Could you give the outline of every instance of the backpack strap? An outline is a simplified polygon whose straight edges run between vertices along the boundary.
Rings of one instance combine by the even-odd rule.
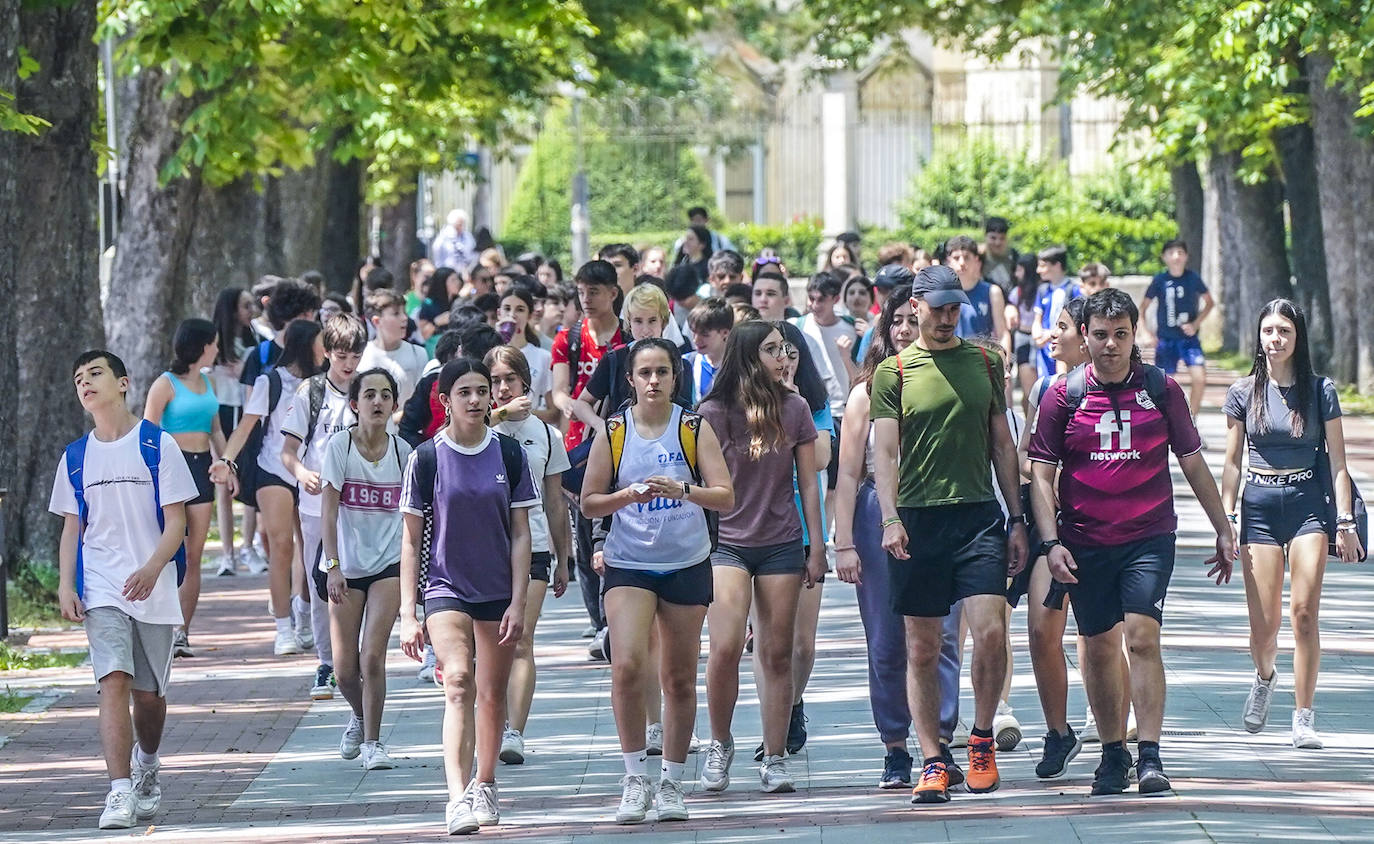
[[[978,348],[983,358],[986,370],[994,391],[994,395],[1004,390],[1005,386],[1003,380],[994,375],[987,350],[982,346],[978,344]]]
[[[399,438],[395,435],[389,434],[395,458],[400,472],[404,475],[404,468],[399,453]]]
[[[321,412],[327,385],[325,381],[328,377],[326,373],[320,373],[309,378],[308,397],[308,425],[305,431],[305,440],[303,444],[302,456],[308,452],[313,440]]]
[[[507,480],[508,496],[508,503],[514,501],[514,493],[521,473],[529,471],[526,467],[527,462],[523,448],[517,439],[498,432],[494,434],[498,441]]]
[[[159,473],[160,465],[162,428],[147,420],[140,420],[139,442],[140,452],[144,462],[151,475],[157,522],[160,530],[165,529],[165,517],[161,506]],[[183,541],[171,559],[176,565],[178,587],[184,580],[187,566],[185,545]]]
[[[679,427],[679,437],[683,450],[684,458],[694,481],[699,485],[703,483],[697,460],[697,444],[702,418],[699,414],[685,410],[681,412]]]
[[[1065,394],[1070,413],[1076,412],[1085,397],[1087,390],[1086,364],[1080,364],[1065,375]]]
[[[84,598],[84,577],[82,548],[85,530],[88,520],[88,507],[84,493],[83,469],[87,442],[89,433],[70,443],[65,450],[66,467],[75,498],[79,523],[79,532],[76,556],[75,589],[78,596]]]
[[[1167,394],[1167,376],[1161,368],[1148,364],[1143,364],[1146,392],[1157,408],[1163,409]]]
[[[582,348],[582,336],[586,318],[579,318],[568,333],[568,348],[570,372],[568,385],[570,394],[575,396],[576,385],[578,378],[579,364]]]
[[[606,430],[611,451],[612,460],[610,489],[615,490],[618,486],[618,475],[624,451],[627,432],[626,411],[621,411],[613,414],[606,421]]]
[[[275,367],[267,372],[266,377],[268,378],[269,390],[269,406],[268,415],[274,412],[281,398],[283,387],[280,373]]]
[[[415,451],[415,467],[416,485],[422,504],[422,508],[427,514],[432,512],[434,501],[434,489],[437,471],[437,459],[436,444],[434,439],[429,439],[420,444]]]
[[[904,424],[904,407],[903,403],[904,381],[904,365],[899,353],[894,356],[897,366],[899,378],[897,403],[897,407],[899,415],[898,420],[898,459],[900,463],[902,449],[901,442],[902,432],[902,428]]]
[[[273,368],[269,363],[271,352],[272,340],[262,340],[258,346],[258,354],[260,365],[264,370],[269,370]]]

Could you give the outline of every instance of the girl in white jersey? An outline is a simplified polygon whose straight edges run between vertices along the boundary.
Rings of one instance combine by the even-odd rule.
[[[734,507],[733,486],[718,439],[708,422],[673,403],[682,364],[674,345],[657,337],[637,341],[628,355],[627,368],[635,399],[632,407],[608,421],[608,435],[596,438],[589,458],[582,493],[582,511],[589,519],[612,518],[603,552],[606,566],[603,582],[604,603],[612,644],[612,700],[626,771],[617,822],[643,822],[652,798],[647,772],[644,697],[645,673],[656,669],[663,685],[664,731],[662,774],[657,791],[658,820],[685,820],[683,776],[696,710],[696,677],[702,625],[712,595],[711,536],[705,510],[728,511]],[[647,630],[657,621],[660,665],[650,665]]]

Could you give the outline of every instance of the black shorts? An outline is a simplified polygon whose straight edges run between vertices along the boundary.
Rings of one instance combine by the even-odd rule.
[[[1248,473],[1242,497],[1240,543],[1284,547],[1298,536],[1315,533],[1335,536],[1330,523],[1330,510],[1324,491],[1315,471],[1309,470],[1278,478]]]
[[[182,451],[183,456],[194,480],[198,496],[184,503],[188,505],[208,504],[214,502],[215,496],[215,485],[208,474],[213,460],[210,452],[192,452]]]
[[[357,578],[345,578],[347,589],[367,592],[374,583],[391,578],[399,578],[400,565],[399,562],[390,565],[381,571],[375,574]]]
[[[603,576],[603,595],[615,587],[632,587],[652,592],[660,599],[668,603],[686,606],[709,606],[713,596],[712,566],[710,560],[705,560],[700,563],[681,569],[665,573],[661,573],[619,568],[608,565]]]
[[[551,580],[552,556],[549,552],[533,552],[531,555],[531,561],[530,576],[532,580],[538,580],[548,584]]]
[[[279,487],[287,489],[292,493],[293,503],[299,505],[299,489],[297,485],[287,481],[274,473],[258,467],[256,478],[256,490],[259,491],[267,487]],[[257,494],[255,490],[254,497],[256,501]]]
[[[1015,349],[1014,350],[1016,363],[1018,367],[1024,365],[1033,366],[1034,364],[1032,357],[1034,346],[1030,335],[1017,332]]]
[[[806,561],[800,539],[782,544],[754,547],[743,547],[720,543],[710,556],[710,563],[714,566],[728,566],[743,569],[752,576],[780,574],[800,576],[804,572]]]
[[[947,616],[954,603],[967,597],[985,594],[1005,595],[1007,571],[1006,553],[1007,541],[1006,525],[1000,505],[995,501],[916,508],[898,508],[898,513],[907,532],[909,560],[888,557],[891,582],[891,604],[894,612],[904,616],[936,618]]]
[[[231,436],[238,423],[242,417],[242,406],[238,406],[221,404],[218,410],[222,433],[226,440]]]
[[[467,615],[475,621],[499,622],[510,605],[510,599],[501,599],[483,602],[470,602],[458,598],[443,596],[437,596],[424,600],[424,610],[426,618],[443,611],[456,611]]]
[[[1032,570],[1036,561],[1034,555],[1041,541],[1033,516],[1027,529],[1027,535],[1029,552],[1026,565],[1020,573],[1008,580],[1006,595],[1009,605],[1014,608],[1018,606],[1020,599],[1028,593]],[[1022,512],[1030,516],[1032,512],[1030,500],[1030,484],[1021,484],[1021,496]]]
[[[1148,615],[1162,624],[1162,611],[1175,561],[1176,535],[1172,532],[1127,543],[1110,546],[1068,546],[1077,564],[1076,576],[1078,583],[1067,586],[1079,634],[1088,637],[1105,633],[1124,620],[1125,613]]]
[[[839,448],[842,420],[836,416],[833,420],[834,431],[831,436],[831,448],[830,459],[825,469],[827,479],[826,484],[827,491],[834,491],[837,485],[839,457]]]

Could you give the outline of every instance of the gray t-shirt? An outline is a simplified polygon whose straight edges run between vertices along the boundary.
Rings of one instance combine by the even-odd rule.
[[[1249,424],[1249,409],[1253,388],[1253,376],[1246,376],[1233,384],[1228,390],[1223,409],[1227,416],[1246,424],[1249,464],[1251,468],[1284,470],[1301,470],[1314,466],[1322,440],[1322,433],[1319,425],[1342,415],[1335,387],[1331,379],[1319,378],[1302,437],[1294,437],[1291,421],[1292,407],[1288,400],[1298,401],[1295,388],[1280,388],[1270,381],[1267,386],[1269,430],[1262,434],[1252,430]],[[1320,419],[1314,419],[1311,411],[1318,408]]]

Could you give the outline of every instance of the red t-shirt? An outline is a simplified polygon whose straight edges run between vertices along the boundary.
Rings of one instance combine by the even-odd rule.
[[[1126,382],[1109,394],[1098,384],[1089,365],[1088,390],[1076,412],[1070,410],[1066,396],[1066,379],[1061,379],[1043,396],[1028,453],[1032,461],[1062,465],[1058,485],[1060,505],[1060,537],[1070,545],[1112,546],[1173,532],[1177,526],[1168,454],[1171,449],[1179,458],[1199,451],[1201,443],[1182,390],[1172,378],[1166,380],[1165,408],[1157,408],[1146,391],[1143,369],[1135,366]]]
[[[597,345],[595,336],[589,321],[584,320],[582,326],[580,355],[575,370],[570,394],[574,399],[580,395],[602,357],[610,350],[625,345],[621,330],[619,326],[606,345]],[[561,363],[570,364],[569,357],[570,347],[567,328],[557,333],[553,344],[551,366]],[[565,436],[565,448],[571,450],[583,441],[585,425],[574,417]]]

